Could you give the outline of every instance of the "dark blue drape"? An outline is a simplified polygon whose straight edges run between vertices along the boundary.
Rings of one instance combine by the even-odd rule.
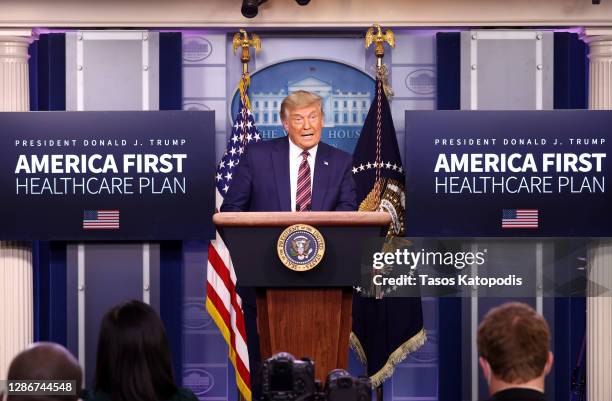
[[[183,247],[181,241],[164,241],[160,243],[160,315],[165,326],[172,353],[172,359],[176,382],[180,384],[182,377],[181,373],[183,361],[182,355],[183,351],[182,331],[183,321],[183,269],[184,267],[182,255]]]
[[[180,386],[182,379],[181,373],[183,362],[183,339],[182,335],[183,321],[183,287],[184,282],[183,245],[181,241],[162,241],[160,247],[160,314],[166,328],[171,348],[176,381]],[[160,73],[159,80],[159,110],[182,110],[182,33],[167,32],[169,33],[160,33],[159,44],[159,69]]]
[[[66,312],[66,248],[64,243],[44,241],[33,241],[33,285],[34,341],[51,341],[66,345],[67,341]],[[41,34],[38,40],[32,43],[29,48],[29,72],[30,110],[35,111],[65,110],[65,34]]]
[[[450,33],[438,33],[436,36],[436,52],[437,74],[437,83],[436,87],[437,93],[437,110],[456,110],[460,109],[460,32],[452,32]]]
[[[461,298],[439,298],[439,346],[438,397],[439,401],[453,401],[460,400],[462,392],[461,375],[462,368],[461,359],[462,352],[461,333]],[[437,33],[436,38],[437,87],[437,110],[460,110],[460,32],[451,32],[449,33]]]
[[[67,346],[66,305],[66,247],[64,242],[33,241],[33,248],[34,307],[34,341],[51,341],[62,344]]]
[[[60,111],[65,110],[65,102],[66,96],[65,89],[66,85],[65,76],[65,34],[55,33],[51,34],[41,34],[38,40],[33,43],[30,47],[30,53],[31,57],[29,62],[30,74],[30,100],[31,110],[36,111]]]
[[[159,70],[160,74],[159,85],[159,110],[182,110],[182,33],[169,32],[167,33],[160,33],[159,44]]]
[[[588,52],[588,46],[574,33],[558,32],[554,34],[554,109],[586,109],[588,106],[588,60],[587,56]]]
[[[558,32],[554,33],[554,109],[586,109],[588,105],[588,47],[575,33]],[[586,299],[578,298],[554,298],[555,318],[554,327],[550,327],[555,332],[555,342],[553,348],[555,359],[554,371],[555,375],[555,393],[558,399],[569,399],[569,393],[571,389],[572,372],[576,364],[586,330]]]

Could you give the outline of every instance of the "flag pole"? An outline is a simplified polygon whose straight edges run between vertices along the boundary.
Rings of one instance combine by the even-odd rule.
[[[385,93],[388,97],[392,94],[388,80],[388,76],[386,68],[383,63],[384,53],[385,55],[384,43],[387,42],[390,47],[395,47],[395,40],[393,32],[389,29],[383,32],[382,27],[378,24],[375,24],[367,30],[365,37],[365,46],[367,50],[374,43],[376,60],[376,85],[382,85]],[[366,208],[376,210],[379,208],[382,196],[383,180],[381,176],[382,163],[381,156],[381,143],[382,141],[380,129],[380,124],[377,124],[376,155],[375,165],[376,171],[373,194],[370,205],[366,205]],[[384,397],[383,386],[382,384],[376,388],[376,401],[383,401]],[[377,287],[375,295],[376,299],[382,299],[383,295],[381,288]],[[374,99],[378,104],[378,118],[381,113],[379,99]]]
[[[240,56],[240,60],[242,64],[242,75],[239,84],[240,97],[243,105],[250,110],[250,104],[247,92],[250,82],[250,77],[248,69],[248,64],[251,58],[250,51],[250,47],[254,48],[257,54],[261,49],[261,41],[258,35],[254,34],[249,35],[245,29],[240,29],[233,37],[232,44],[234,55],[239,47],[241,49]],[[247,401],[240,390],[238,387],[238,395],[239,401]],[[248,140],[245,134],[241,139],[244,147],[248,141]]]
[[[237,49],[241,47],[240,60],[242,64],[242,76],[239,85],[241,99],[245,107],[250,108],[248,97],[246,95],[250,80],[248,69],[248,64],[251,58],[250,51],[250,47],[254,48],[256,53],[261,52],[261,40],[258,35],[254,34],[249,35],[244,28],[239,31],[240,32],[234,34],[232,42],[233,50],[235,55]]]
[[[383,211],[391,214],[392,222],[387,231],[381,250],[387,252],[409,245],[409,241],[404,237],[406,232],[405,211],[406,204],[405,183],[406,178],[390,107],[387,99],[392,96],[388,82],[387,68],[383,62],[385,41],[392,48],[395,44],[395,38],[391,30],[383,30],[378,24],[369,28],[365,36],[365,47],[375,44],[376,66],[375,94],[353,154],[353,174],[355,181],[360,211]],[[399,363],[425,343],[427,337],[423,325],[421,301],[419,297],[409,298],[392,298],[388,296],[396,289],[392,287],[384,289],[379,286],[368,286],[365,293],[366,298],[362,296],[354,296],[353,317],[353,331],[349,343],[359,358],[367,367],[367,372],[373,386],[377,388],[377,400],[383,400],[383,392],[379,389],[386,379],[390,378]],[[396,312],[404,313],[407,318],[396,320]],[[385,266],[386,274],[392,273],[393,266]],[[372,317],[376,317],[376,324],[373,323]]]
[[[388,75],[386,67],[383,63],[385,51],[384,45],[385,41],[391,47],[395,47],[395,38],[393,32],[389,29],[384,30],[379,24],[373,24],[367,31],[365,37],[365,48],[367,49],[374,44],[376,60],[376,71],[377,85],[381,84],[387,97],[392,96],[392,91],[388,81]],[[381,139],[380,124],[378,124],[376,147],[376,158],[375,165],[376,177],[374,187],[374,196],[371,200],[372,204],[366,207],[370,210],[377,210],[381,199],[381,192],[383,185],[381,174],[382,165],[381,162]],[[379,98],[373,100],[378,103],[378,117],[381,112]]]

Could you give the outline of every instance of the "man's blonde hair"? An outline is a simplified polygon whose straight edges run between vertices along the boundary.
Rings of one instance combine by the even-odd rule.
[[[323,101],[322,97],[312,92],[302,90],[298,90],[291,93],[282,101],[280,111],[281,119],[286,120],[290,111],[293,110],[306,107],[316,103],[319,103],[321,110],[322,115],[323,113]]]

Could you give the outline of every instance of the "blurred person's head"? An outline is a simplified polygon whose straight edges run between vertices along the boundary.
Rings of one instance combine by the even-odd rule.
[[[165,331],[161,319],[150,306],[140,301],[132,300],[113,307],[104,316],[101,324],[97,352],[95,383],[95,390],[110,394],[112,401],[156,401],[168,399],[177,391],[171,364],[171,354]]]
[[[318,95],[309,91],[298,90],[290,94],[282,101],[281,106],[280,113],[283,126],[292,142],[296,145],[304,150],[311,149],[319,143],[323,127],[324,116],[322,106],[322,98]]]
[[[12,361],[9,366],[7,377],[8,380],[63,380],[74,381],[70,384],[74,387],[71,395],[36,396],[30,395],[8,395],[7,401],[75,401],[79,399],[82,383],[82,370],[78,362],[68,350],[59,344],[48,342],[40,342],[33,344],[28,348],[17,355]]]
[[[528,388],[544,392],[544,378],[550,372],[553,362],[553,354],[549,351],[550,337],[549,327],[545,319],[527,304],[512,302],[492,309],[487,313],[478,330],[478,338],[479,362],[489,386],[490,395],[509,388]]]

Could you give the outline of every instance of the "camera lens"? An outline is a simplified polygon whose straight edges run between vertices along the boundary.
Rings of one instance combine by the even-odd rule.
[[[258,0],[243,0],[241,11],[242,15],[247,18],[254,18],[258,13]]]
[[[342,377],[337,379],[337,383],[339,388],[350,388],[352,385],[352,378],[350,377]]]

